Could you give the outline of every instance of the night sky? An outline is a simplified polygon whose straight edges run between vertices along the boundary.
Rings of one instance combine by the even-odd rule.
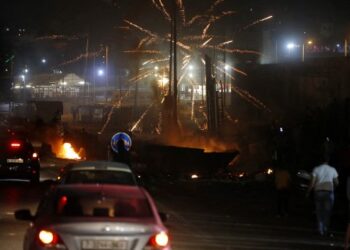
[[[125,18],[143,26],[159,34],[165,34],[170,27],[161,14],[152,4],[152,0],[32,0],[12,0],[10,1],[2,1],[0,25],[1,37],[1,74],[4,74],[4,69],[9,67],[3,63],[14,54],[17,59],[17,67],[22,67],[30,62],[34,57],[37,62],[43,54],[49,58],[51,62],[57,65],[61,62],[78,55],[82,52],[86,42],[85,38],[89,33],[90,45],[93,51],[99,49],[101,45],[108,44],[114,47],[114,50],[123,50],[136,45],[143,34],[135,31],[127,32],[119,27],[125,26],[123,19]],[[216,7],[216,13],[233,9],[237,13],[229,17],[225,17],[210,28],[210,34],[231,36],[233,33],[237,46],[247,46],[257,50],[261,44],[261,31],[271,30],[278,36],[309,36],[321,43],[329,44],[344,40],[350,33],[350,1],[325,0],[321,1],[309,0],[305,1],[291,0],[227,0]],[[184,0],[187,18],[192,17],[207,10],[215,0]],[[239,31],[242,27],[269,15],[275,16],[272,20],[254,26],[245,31]],[[45,42],[35,40],[40,36],[64,35],[67,39],[54,39]],[[183,31],[200,34],[205,24]],[[165,4],[170,4],[165,0]]]

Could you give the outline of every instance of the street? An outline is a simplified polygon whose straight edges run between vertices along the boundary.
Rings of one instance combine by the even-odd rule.
[[[313,218],[304,219],[308,216],[302,216],[298,208],[293,209],[293,214],[285,218],[276,218],[272,212],[273,205],[266,201],[265,207],[261,205],[266,198],[266,190],[262,189],[253,191],[249,188],[244,186],[230,189],[232,196],[225,195],[226,185],[220,187],[220,192],[215,195],[211,195],[219,190],[207,191],[205,184],[194,183],[163,183],[148,188],[155,198],[160,210],[169,214],[169,218],[166,224],[170,231],[173,249],[177,250],[196,249],[303,249],[343,249],[343,232],[336,230],[333,238],[322,238],[317,235],[313,227]],[[39,185],[33,186],[26,182],[10,181],[1,181],[0,186],[0,240],[2,244],[2,249],[11,250],[21,250],[24,234],[28,223],[14,220],[13,213],[16,209],[29,208],[34,212],[40,198],[49,186],[43,182]],[[54,169],[47,167],[42,171],[42,177],[53,176]]]

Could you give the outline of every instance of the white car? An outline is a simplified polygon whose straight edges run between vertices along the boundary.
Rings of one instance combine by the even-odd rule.
[[[61,169],[61,172],[58,178],[58,183],[61,184],[107,184],[130,185],[138,185],[134,175],[132,171],[128,165],[123,163],[106,161],[83,161],[81,162],[73,163]]]
[[[24,250],[47,250],[51,249],[76,250],[170,250],[168,231],[163,222],[165,215],[159,213],[151,196],[141,187],[136,186],[96,184],[76,185],[56,185],[41,201],[36,213],[33,217],[28,209],[15,211],[15,219],[31,221],[24,240]]]

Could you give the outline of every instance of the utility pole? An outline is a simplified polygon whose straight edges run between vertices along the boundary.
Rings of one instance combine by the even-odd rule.
[[[83,103],[86,104],[87,102],[87,91],[88,93],[87,84],[87,80],[86,82],[87,76],[87,70],[89,54],[89,35],[87,35],[86,41],[85,54],[85,58],[84,75],[84,84],[83,99]]]
[[[348,42],[346,38],[344,41],[344,56],[347,57],[348,55]]]
[[[178,115],[177,114],[177,101],[178,103],[177,96],[177,7],[176,2],[177,1],[173,0],[173,41],[173,50],[174,54],[173,58],[174,64],[174,99],[173,114],[175,126],[177,126]]]

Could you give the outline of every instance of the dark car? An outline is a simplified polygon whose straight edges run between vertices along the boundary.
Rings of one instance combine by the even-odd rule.
[[[34,149],[30,141],[25,138],[7,136],[5,137],[0,137],[0,179],[25,179],[29,180],[33,183],[39,182],[40,176],[40,164],[38,154]]]

